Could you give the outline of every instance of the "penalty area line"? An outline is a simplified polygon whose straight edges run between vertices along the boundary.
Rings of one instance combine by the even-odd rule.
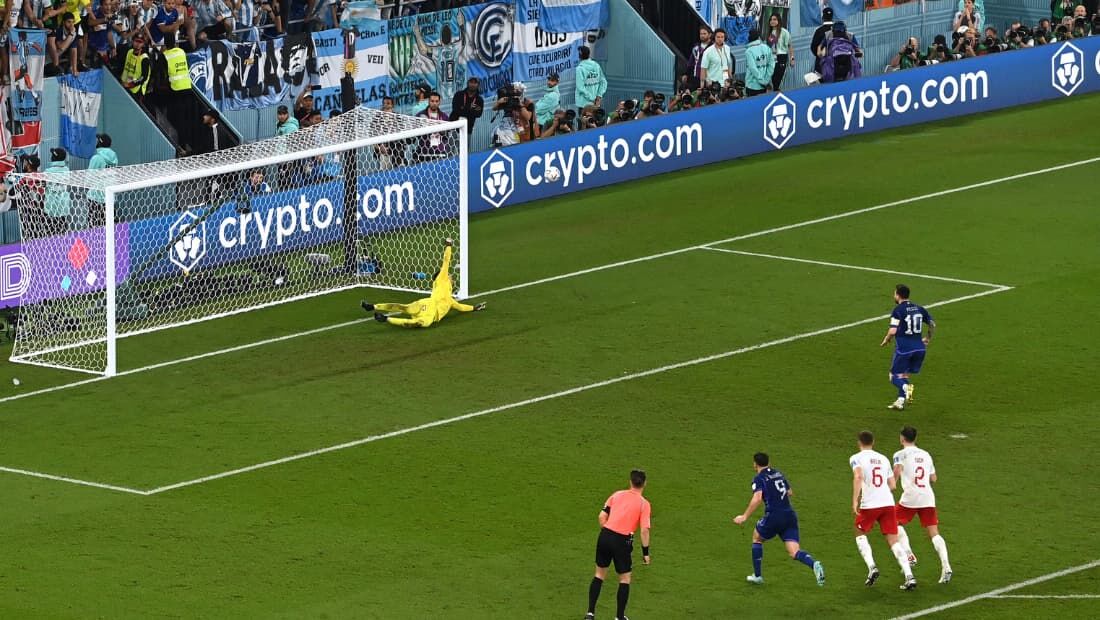
[[[137,489],[115,485],[85,480],[16,468],[0,466],[0,472],[4,472],[14,474],[43,479],[96,488],[144,496],[150,493]]]
[[[952,602],[935,606],[893,618],[893,620],[908,620],[925,616],[988,599],[997,599],[1010,592],[1056,579],[1076,573],[1100,567],[1100,558],[1087,563],[1075,566],[996,589],[988,592],[972,596]]]
[[[400,436],[456,423],[569,396],[596,389],[728,358],[743,354],[885,320],[890,315],[880,315],[861,320],[802,333],[724,352],[666,365],[551,393],[536,397],[443,419],[305,452],[147,490],[145,495],[153,495],[267,468]],[[935,307],[969,300],[1009,290],[1008,288],[996,288],[929,304],[925,307]]]

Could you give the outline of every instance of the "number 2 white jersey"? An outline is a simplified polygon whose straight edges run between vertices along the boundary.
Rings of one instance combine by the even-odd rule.
[[[862,473],[862,488],[860,509],[872,509],[893,506],[894,502],[893,496],[888,483],[888,479],[893,477],[892,465],[886,456],[872,450],[862,450],[850,458],[850,465],[853,470],[860,469]]]
[[[935,497],[930,478],[936,472],[931,455],[926,451],[915,446],[909,446],[895,453],[893,459],[893,464],[902,466],[901,481],[903,493],[899,503],[909,508],[916,508],[935,507]]]

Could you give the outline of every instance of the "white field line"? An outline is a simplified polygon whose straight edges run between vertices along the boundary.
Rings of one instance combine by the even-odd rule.
[[[645,261],[685,252],[768,235],[836,220],[921,201],[999,184],[1085,165],[1100,162],[1100,156],[1069,163],[989,180],[959,187],[921,195],[854,210],[754,232],[701,244],[586,269],[492,290],[470,296],[473,297],[486,296],[519,289]]]
[[[7,467],[0,467],[0,472],[4,472],[45,479],[73,484],[139,495],[148,495],[148,492],[132,488],[90,481],[20,469]]]
[[[764,258],[846,269],[889,274],[925,279],[980,286],[991,288],[1012,288],[1005,285],[948,277],[867,267],[823,261],[736,250],[709,246],[701,249],[712,251],[745,256]]]
[[[1100,162],[1100,156],[990,180],[959,187],[850,211],[701,244],[567,273],[479,293],[470,297],[485,297],[501,293],[646,261],[741,240],[773,234],[928,199],[1080,166]],[[243,345],[120,372],[116,376],[131,375],[204,358],[211,357],[357,324],[370,319],[360,319]],[[0,398],[0,404],[33,396],[50,393],[101,381],[107,378],[101,376]]]
[[[897,617],[892,620],[908,620],[929,615],[973,603],[981,600],[995,598],[1010,592],[1093,568],[1100,567],[1100,559],[1089,562],[1000,588],[952,602],[931,607],[915,612]]]
[[[1090,599],[1100,599],[1100,594],[1070,594],[1068,595],[1000,595],[987,597],[993,599],[1062,599],[1067,600]]]
[[[372,436],[264,462],[148,490],[144,494],[152,495],[287,463],[433,428],[439,427],[560,398],[616,384],[723,359],[755,351],[888,319],[890,315],[881,315],[866,319],[807,332],[733,350],[658,367],[511,403]],[[1009,288],[996,288],[933,303],[925,307],[935,307],[999,293]]]
[[[363,318],[354,320],[254,342],[159,363],[133,369],[118,372],[115,376],[119,377],[136,374],[239,351],[245,350],[333,330],[373,320],[372,318]],[[96,377],[36,390],[1,398],[0,403],[8,402],[67,389],[106,380],[110,377],[100,375]]]

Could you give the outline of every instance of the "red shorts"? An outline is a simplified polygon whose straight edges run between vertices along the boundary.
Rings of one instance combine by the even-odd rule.
[[[879,508],[865,509],[860,509],[859,513],[855,520],[855,525],[861,532],[868,533],[873,529],[875,524],[878,523],[881,533],[885,535],[897,535],[897,521],[893,505]]]
[[[895,509],[896,518],[897,524],[904,525],[912,521],[914,516],[918,516],[922,527],[928,527],[938,525],[938,515],[935,507],[911,508],[898,504]]]

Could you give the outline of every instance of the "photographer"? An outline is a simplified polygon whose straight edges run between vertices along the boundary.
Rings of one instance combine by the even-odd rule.
[[[560,106],[560,94],[558,90],[559,76],[557,73],[551,73],[548,77],[547,82],[547,86],[544,94],[536,104],[535,109],[536,120],[540,127],[547,129],[555,117],[556,113]]]
[[[964,58],[971,58],[977,56],[975,30],[968,28],[961,28],[960,31],[953,34],[953,39],[954,43],[952,48],[954,60],[960,60]]]
[[[651,91],[647,91],[635,119],[642,119],[666,114],[663,108],[665,101],[665,95],[662,93],[655,94]]]
[[[922,59],[919,51],[920,47],[918,38],[911,36],[890,61],[889,66],[891,70],[905,70],[919,65]]]
[[[1091,24],[1087,14],[1086,8],[1082,5],[1078,5],[1075,9],[1072,30],[1073,38],[1083,38],[1091,35]]]
[[[1000,40],[997,35],[997,30],[993,27],[987,27],[985,30],[985,37],[981,44],[987,53],[996,53],[1009,50],[1008,44],[1001,41]]]
[[[638,100],[630,99],[631,100],[620,101],[616,109],[608,119],[608,124],[612,124],[624,122],[634,119],[638,112]]]
[[[933,45],[929,46],[927,53],[924,59],[919,62],[919,66],[934,65],[949,60],[948,51],[946,44],[946,37],[943,35],[937,35],[934,39]]]
[[[695,98],[691,90],[687,89],[681,91],[669,102],[669,112],[677,112],[692,109],[694,106]]]
[[[560,135],[565,135],[574,132],[573,124],[576,118],[576,112],[573,110],[564,110],[560,108],[553,113],[550,121],[542,130],[541,137],[544,138]]]
[[[494,146],[507,146],[536,139],[538,135],[538,128],[534,120],[534,103],[524,97],[525,86],[521,83],[516,82],[497,90],[497,100],[494,104],[492,111],[501,113],[501,121],[494,131],[492,141]]]

